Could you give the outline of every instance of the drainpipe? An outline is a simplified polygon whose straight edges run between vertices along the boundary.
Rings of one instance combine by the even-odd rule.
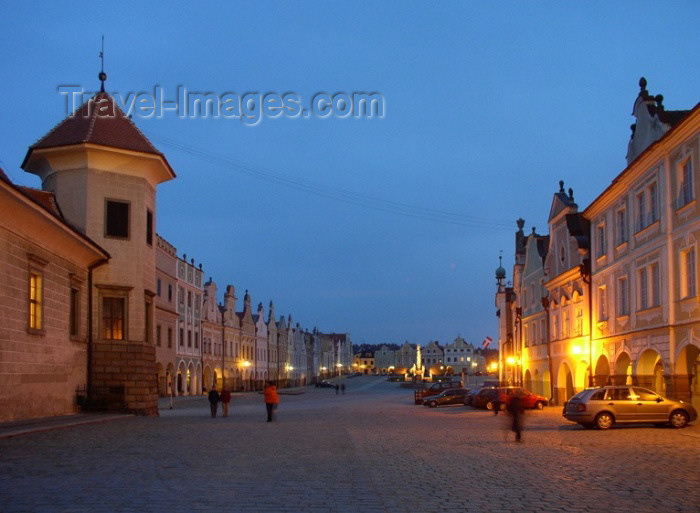
[[[93,343],[93,270],[107,263],[109,259],[100,259],[88,266],[88,294],[87,301],[88,305],[87,312],[87,364],[86,369],[87,373],[86,382],[86,397],[88,401],[92,399],[92,365]]]
[[[225,359],[225,347],[226,343],[225,336],[225,322],[224,309],[221,309],[222,331],[222,371],[221,375],[222,377],[222,391],[226,386],[224,377]]]
[[[593,326],[592,322],[593,318],[592,305],[593,307],[592,298],[592,270],[590,257],[584,258],[582,263],[579,267],[580,272],[583,282],[587,285],[588,291],[588,309],[589,331],[589,349],[588,386],[593,388],[593,368],[592,364],[593,354]]]
[[[554,400],[553,370],[551,350],[550,331],[550,320],[549,299],[546,295],[540,299],[545,312],[546,318],[546,327],[545,331],[547,350],[548,364],[549,368],[550,382],[550,401]]]

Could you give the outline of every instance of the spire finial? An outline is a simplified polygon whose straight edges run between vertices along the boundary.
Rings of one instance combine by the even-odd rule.
[[[99,54],[99,58],[101,59],[101,70],[98,77],[101,82],[101,92],[104,93],[105,89],[104,84],[107,78],[107,76],[104,70],[104,35],[102,35],[102,45],[101,50]]]

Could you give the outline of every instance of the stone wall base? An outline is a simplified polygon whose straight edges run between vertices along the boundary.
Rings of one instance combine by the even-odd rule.
[[[90,396],[85,408],[112,411],[121,411],[148,416],[158,416],[158,391],[157,368],[154,347],[140,342],[119,341],[111,342],[94,342],[91,366],[91,385]]]

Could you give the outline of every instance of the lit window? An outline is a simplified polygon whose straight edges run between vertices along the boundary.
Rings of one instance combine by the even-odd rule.
[[[43,279],[42,275],[36,272],[30,272],[29,289],[29,328],[35,330],[43,330]]]
[[[125,314],[125,298],[121,297],[103,297],[102,302],[102,306],[103,338],[107,340],[124,340]]]

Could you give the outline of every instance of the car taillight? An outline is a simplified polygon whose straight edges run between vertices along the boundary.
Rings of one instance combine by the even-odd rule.
[[[586,410],[586,405],[583,403],[579,403],[578,405],[577,403],[576,410],[578,412],[585,412]]]

